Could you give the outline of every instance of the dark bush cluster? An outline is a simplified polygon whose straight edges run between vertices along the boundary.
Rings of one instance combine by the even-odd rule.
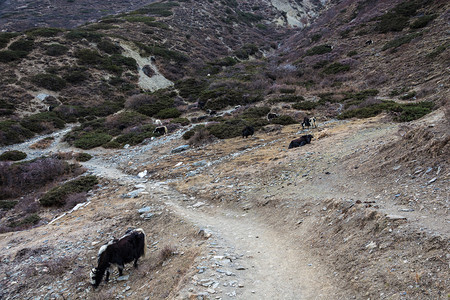
[[[105,39],[102,40],[102,41],[97,44],[98,49],[106,53],[111,54],[120,54],[122,50],[122,48],[118,45],[114,43],[109,40]]]
[[[65,122],[56,112],[52,111],[53,112],[44,112],[28,116],[24,118],[20,121],[20,125],[25,128],[33,132],[38,133],[48,131],[52,131],[56,128],[61,129],[65,127]]]
[[[321,104],[317,103],[319,102],[307,101],[301,101],[303,102],[298,102],[292,105],[293,108],[299,110],[310,110],[314,109]]]
[[[409,18],[415,15],[418,9],[419,9],[428,3],[426,0],[409,0],[399,4],[393,9],[380,17],[380,20],[375,29],[377,31],[381,33],[386,33],[392,31],[401,31],[408,26]]]
[[[74,40],[80,40],[85,39],[89,41],[89,42],[93,42],[97,43],[101,41],[101,40],[104,35],[100,33],[84,30],[75,29],[70,31],[65,35],[67,39]]]
[[[83,162],[89,161],[92,157],[93,156],[88,153],[78,153],[75,157],[76,161]]]
[[[329,45],[323,44],[325,45],[322,45],[316,46],[312,48],[307,50],[305,55],[308,56],[319,55],[328,53],[332,51],[332,47]]]
[[[55,44],[46,45],[45,48],[46,52],[44,53],[50,56],[59,56],[63,55],[68,52],[68,47],[65,46],[60,44],[57,44],[53,43]]]
[[[33,50],[34,46],[34,40],[30,38],[22,38],[10,44],[7,50],[1,51],[0,52],[0,62],[2,62],[6,63],[14,61],[19,60],[25,57]]]
[[[43,195],[39,200],[42,206],[62,206],[66,204],[67,198],[71,195],[80,193],[87,192],[93,188],[97,183],[98,185],[98,180],[96,176],[86,176],[70,181],[62,185],[53,188]]]
[[[420,17],[411,24],[410,27],[412,29],[419,29],[427,26],[430,22],[436,18],[436,15],[425,15]]]
[[[38,74],[31,77],[31,81],[36,85],[43,88],[53,91],[59,91],[66,87],[66,81],[60,77],[54,74],[46,73],[41,73],[43,74]]]
[[[170,50],[162,46],[156,45],[148,46],[144,44],[139,42],[135,42],[135,44],[149,56],[152,55],[158,56],[169,60],[173,60],[176,62],[180,63],[187,62],[189,59],[186,55],[180,52],[172,50]]]
[[[419,33],[411,33],[413,34],[408,34],[404,36],[397,38],[385,44],[382,49],[383,51],[389,49],[395,49],[401,46],[401,45],[409,43],[411,41],[416,38],[421,36],[423,34]]]
[[[340,62],[336,62],[326,66],[323,70],[324,75],[325,74],[330,74],[328,75],[335,74],[350,71],[350,66],[346,64],[338,63]]]
[[[418,119],[431,112],[434,106],[433,102],[423,102],[407,104],[398,104],[392,101],[383,101],[383,102],[370,105],[365,107],[348,110],[337,117],[340,119],[345,119],[354,117],[359,118],[367,118],[376,116],[384,111],[392,113],[394,116],[394,120],[401,122],[406,122]]]
[[[62,29],[58,28],[32,28],[34,29],[27,30],[26,33],[28,36],[35,37],[39,36],[44,37],[52,37],[57,36],[60,32],[64,31]]]
[[[11,32],[4,32],[0,33],[0,49],[6,47],[8,43],[9,43],[11,39],[19,35],[19,33]]]
[[[27,156],[27,154],[21,151],[15,150],[9,150],[11,151],[6,151],[1,154],[0,157],[0,161],[17,161],[25,159]]]
[[[186,79],[177,81],[175,84],[175,88],[179,91],[179,95],[188,101],[193,102],[195,102],[203,91],[207,89],[207,83],[205,80],[193,78],[188,78]]]

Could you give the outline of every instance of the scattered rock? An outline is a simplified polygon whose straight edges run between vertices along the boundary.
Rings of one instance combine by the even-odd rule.
[[[118,276],[117,281],[125,281],[129,280],[129,275],[124,275],[119,277]]]
[[[203,202],[198,202],[192,205],[193,208],[198,208],[206,204]]]
[[[190,146],[188,145],[184,145],[177,147],[171,150],[171,153],[179,153],[184,151],[188,149],[189,149]]]
[[[397,215],[386,215],[386,218],[392,220],[406,220],[407,218],[403,216]]]
[[[139,173],[138,172],[138,177],[141,178],[145,177],[147,174],[148,173],[147,170],[145,170],[143,171]]]

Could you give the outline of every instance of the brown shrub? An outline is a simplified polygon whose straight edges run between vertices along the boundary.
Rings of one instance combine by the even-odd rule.
[[[144,94],[137,94],[139,95],[134,95],[128,98],[125,103],[125,108],[132,109],[138,109],[140,106],[145,105],[157,103],[158,99],[156,96]]]
[[[192,137],[188,140],[189,145],[194,146],[200,146],[211,142],[214,140],[214,136],[210,134],[210,132],[205,128],[201,128],[200,130],[196,131]]]
[[[160,263],[162,263],[174,255],[176,250],[174,247],[167,245],[162,249],[161,248],[160,257]]]

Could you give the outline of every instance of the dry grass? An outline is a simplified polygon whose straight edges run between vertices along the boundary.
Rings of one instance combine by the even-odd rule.
[[[32,149],[45,149],[49,147],[50,147],[54,140],[54,138],[52,137],[49,137],[42,139],[37,142],[33,144],[28,148]]]

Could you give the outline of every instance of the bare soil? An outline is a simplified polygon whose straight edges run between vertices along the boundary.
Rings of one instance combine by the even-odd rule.
[[[63,216],[50,224],[25,231],[0,235],[1,263],[0,271],[1,287],[4,299],[53,298],[108,299],[112,298],[151,299],[445,299],[449,292],[449,247],[448,156],[448,118],[442,109],[416,122],[405,125],[394,124],[384,115],[364,120],[319,122],[319,128],[301,131],[298,125],[286,126],[280,131],[266,133],[258,132],[253,137],[222,140],[175,154],[170,150],[182,144],[181,131],[135,147],[116,151],[96,149],[87,151],[95,157],[83,165],[103,179],[99,188],[92,192],[86,206]],[[142,227],[148,234],[149,257],[142,261],[138,269],[126,268],[127,281],[118,281],[116,272],[110,281],[93,290],[88,283],[88,272],[96,262],[96,254],[100,246],[112,238],[121,236],[128,227]],[[290,140],[306,132],[315,135],[312,143],[303,147],[287,150]],[[161,259],[161,250],[167,247],[174,248],[173,255],[167,259]],[[42,151],[71,150],[62,143]],[[137,210],[148,206],[152,215],[145,218]],[[146,169],[148,173],[143,179],[135,175]]]

